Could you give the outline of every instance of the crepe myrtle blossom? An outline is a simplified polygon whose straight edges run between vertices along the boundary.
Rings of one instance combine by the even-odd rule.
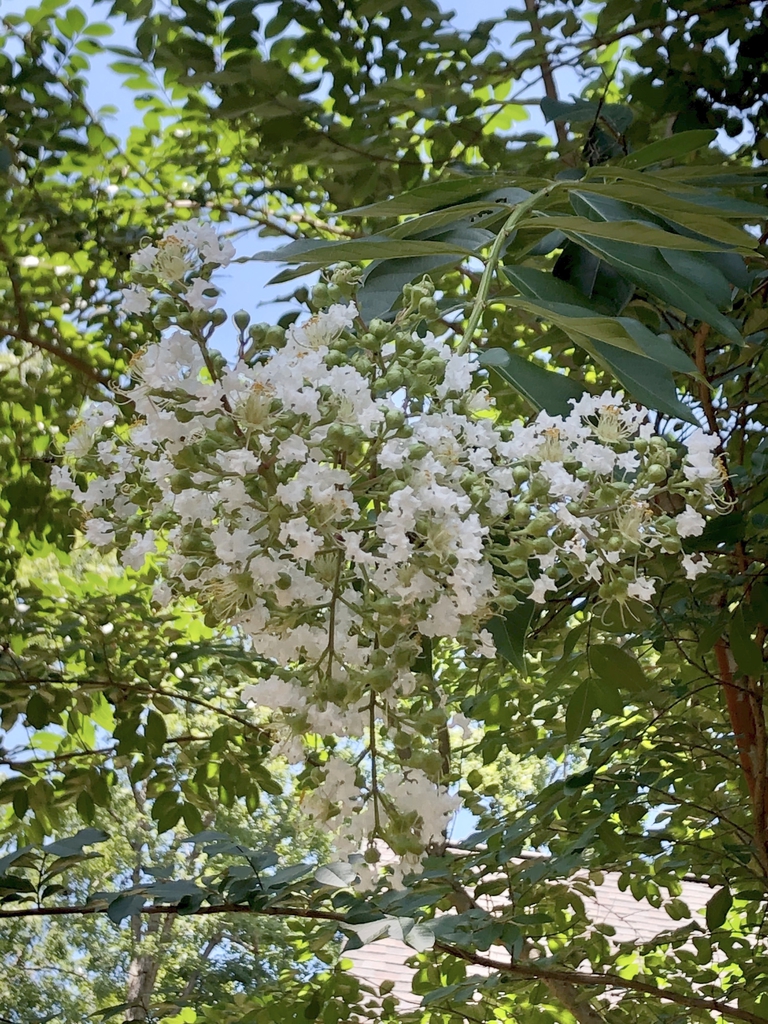
[[[352,852],[368,845],[370,863],[383,842],[410,866],[442,835],[455,807],[445,763],[430,738],[447,731],[453,710],[435,680],[424,675],[419,658],[426,642],[461,664],[495,657],[489,619],[527,598],[541,605],[582,585],[625,612],[653,599],[658,559],[680,560],[681,539],[702,533],[721,475],[712,437],[696,431],[685,454],[654,431],[648,412],[615,393],[583,395],[564,417],[540,412],[530,423],[503,424],[477,375],[476,360],[423,328],[425,302],[435,291],[428,279],[405,290],[405,309],[393,323],[363,323],[355,306],[352,269],[342,266],[322,289],[333,301],[286,330],[248,323],[247,313],[234,315],[244,357],[231,366],[208,343],[224,311],[206,309],[217,290],[207,279],[213,265],[227,266],[235,250],[201,222],[189,221],[142,248],[132,259],[136,279],[125,300],[139,313],[156,303],[161,337],[136,355],[130,367],[133,420],[128,425],[112,402],[87,407],[63,450],[66,462],[54,482],[71,491],[86,513],[86,538],[100,547],[118,547],[124,565],[136,571],[151,554],[156,601],[163,606],[175,595],[196,597],[211,622],[237,628],[269,670],[242,693],[254,714],[268,721],[280,751],[292,762],[306,761],[304,736],[314,752],[301,775],[305,808],[335,831],[339,848]],[[685,508],[677,517],[661,514],[655,498],[663,490],[684,498]],[[681,569],[691,579],[706,565],[702,557],[684,556]],[[383,744],[393,754],[386,771],[376,765]]]

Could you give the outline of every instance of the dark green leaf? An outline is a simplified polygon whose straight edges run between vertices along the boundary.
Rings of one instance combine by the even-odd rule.
[[[677,159],[705,146],[709,146],[717,136],[717,132],[710,129],[702,129],[683,132],[673,135],[669,138],[660,140],[632,153],[621,161],[621,165],[630,168],[639,169],[671,159]]]
[[[313,263],[328,265],[341,261],[357,262],[378,259],[399,259],[434,255],[453,256],[474,255],[474,250],[449,243],[408,239],[397,240],[382,236],[369,236],[362,239],[339,242],[333,241],[297,241],[275,250],[266,250],[247,258],[240,262],[252,260],[302,264]]]
[[[627,650],[610,644],[592,644],[589,648],[589,658],[593,672],[608,683],[619,688],[640,692],[646,691],[649,684],[641,666],[634,656]]]
[[[670,372],[651,359],[618,349],[595,340],[592,345],[596,358],[612,373],[630,395],[639,402],[647,407],[694,424],[698,422],[690,410],[679,400],[673,379]]]
[[[85,846],[105,842],[109,837],[105,832],[96,828],[86,828],[78,831],[74,836],[53,842],[43,846],[43,852],[59,857],[68,857],[72,855],[81,853]]]
[[[120,924],[121,921],[140,912],[145,903],[145,896],[138,894],[128,895],[119,896],[110,903],[107,909],[107,916],[116,924]]]
[[[752,637],[745,623],[742,610],[739,606],[732,616],[729,631],[730,647],[739,669],[745,676],[756,677],[761,676],[764,670],[764,663],[761,649]]]
[[[498,615],[491,618],[485,626],[491,634],[499,654],[503,657],[521,673],[527,674],[527,668],[525,658],[525,640],[535,608],[534,602],[525,600],[514,609],[505,612],[503,616]]]
[[[566,738],[568,742],[575,742],[583,733],[591,721],[592,713],[597,707],[595,688],[589,680],[585,680],[575,690],[568,703],[566,711]]]
[[[479,358],[481,365],[492,370],[530,402],[536,410],[543,409],[551,415],[568,415],[571,410],[570,400],[577,400],[584,394],[584,388],[577,382],[553,370],[548,370],[532,361],[521,356],[515,352],[493,347],[482,352]]]

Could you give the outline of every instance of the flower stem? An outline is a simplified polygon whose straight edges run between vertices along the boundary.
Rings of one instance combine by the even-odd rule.
[[[456,352],[461,355],[465,354],[471,345],[473,336],[486,306],[490,285],[498,263],[504,243],[517,227],[520,222],[536,205],[539,201],[557,188],[559,183],[552,183],[516,205],[500,230],[494,242],[481,278],[477,293],[465,332]]]

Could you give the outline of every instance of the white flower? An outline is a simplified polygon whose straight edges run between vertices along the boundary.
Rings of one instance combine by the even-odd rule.
[[[687,506],[685,510],[676,517],[675,522],[678,536],[682,538],[690,536],[700,536],[705,528],[706,522],[703,516],[690,506]]]
[[[655,585],[654,581],[646,578],[637,578],[629,583],[627,587],[627,596],[645,602],[649,602],[655,591]]]
[[[61,490],[75,491],[76,485],[67,466],[58,465],[54,465],[51,470],[51,485]]]
[[[530,597],[534,602],[542,604],[546,602],[546,594],[557,589],[555,582],[545,575],[541,575],[533,584],[533,588]]]
[[[154,584],[152,592],[152,601],[161,607],[165,607],[169,604],[173,597],[172,590],[165,581],[161,580]]]
[[[114,539],[114,530],[112,525],[108,522],[102,519],[91,519],[86,523],[85,530],[85,536],[88,542],[100,547],[105,547],[111,544]]]
[[[132,284],[127,288],[122,290],[123,299],[120,304],[121,311],[127,314],[135,314],[140,315],[148,312],[151,307],[150,294],[146,289],[138,285]]]
[[[704,555],[700,553],[691,555],[683,555],[682,560],[682,565],[687,579],[692,580],[696,579],[699,575],[704,574],[711,566],[710,560]]]
[[[698,428],[691,433],[686,442],[687,449],[684,466],[684,473],[687,480],[717,481],[722,478],[722,470],[720,460],[712,454],[719,445],[719,440],[716,436],[705,433],[702,429]]]
[[[280,530],[279,539],[284,545],[290,540],[293,544],[293,554],[300,560],[312,560],[325,544],[324,538],[313,529],[312,529],[304,516],[283,524]]]
[[[210,310],[216,305],[218,290],[208,282],[198,277],[194,281],[191,287],[186,290],[184,294],[184,299],[193,310]],[[214,292],[214,295],[203,294],[207,292]]]

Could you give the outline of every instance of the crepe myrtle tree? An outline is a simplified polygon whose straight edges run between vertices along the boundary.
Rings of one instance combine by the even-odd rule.
[[[84,103],[80,62],[98,37],[72,8],[4,25],[20,55],[6,60],[3,162],[12,198],[3,248],[9,459],[2,490],[8,551],[1,660],[3,725],[32,731],[24,757],[3,751],[8,852],[0,861],[0,920],[32,929],[95,916],[154,939],[176,918],[267,921],[292,954],[259,961],[260,985],[153,991],[160,948],[138,953],[125,1019],[236,1022],[373,1019],[657,1022],[767,1019],[764,904],[768,874],[768,780],[763,684],[766,627],[765,292],[764,116],[755,84],[763,73],[758,5],[601,5],[586,18],[581,4],[525,5],[519,56],[485,55],[495,24],[451,36],[436,5],[283,4],[261,41],[257,4],[184,4],[167,11],[125,0],[111,8],[138,24],[136,46],[118,54],[146,109],[146,125],[122,148]],[[283,283],[321,270],[320,284],[295,289],[302,312],[265,325],[221,302],[222,273],[237,260],[281,261]],[[104,885],[89,862],[113,833],[125,782],[142,794],[143,827],[174,856]],[[642,906],[665,907],[670,929],[647,944],[617,944],[589,917],[587,896],[609,870]],[[419,1010],[353,977],[339,951],[389,935],[411,946]],[[268,797],[285,802],[333,848],[303,853],[237,830],[220,807],[254,815]],[[503,135],[520,113],[504,87],[531,68],[540,72],[557,148]],[[224,222],[236,217],[291,244],[253,257]],[[585,96],[567,104],[556,96],[557,67],[570,62],[586,76]],[[712,144],[743,120],[752,134],[730,158]],[[510,808],[510,757],[536,779]],[[45,150],[29,133],[41,113],[63,126]],[[474,833],[457,843],[449,826],[460,807],[474,817]],[[326,101],[314,97],[309,73],[321,66],[333,79]],[[701,882],[700,906],[681,898],[684,879]],[[730,52],[704,41],[728,31]],[[84,131],[99,155],[70,141]],[[619,46],[634,39],[631,70]]]

